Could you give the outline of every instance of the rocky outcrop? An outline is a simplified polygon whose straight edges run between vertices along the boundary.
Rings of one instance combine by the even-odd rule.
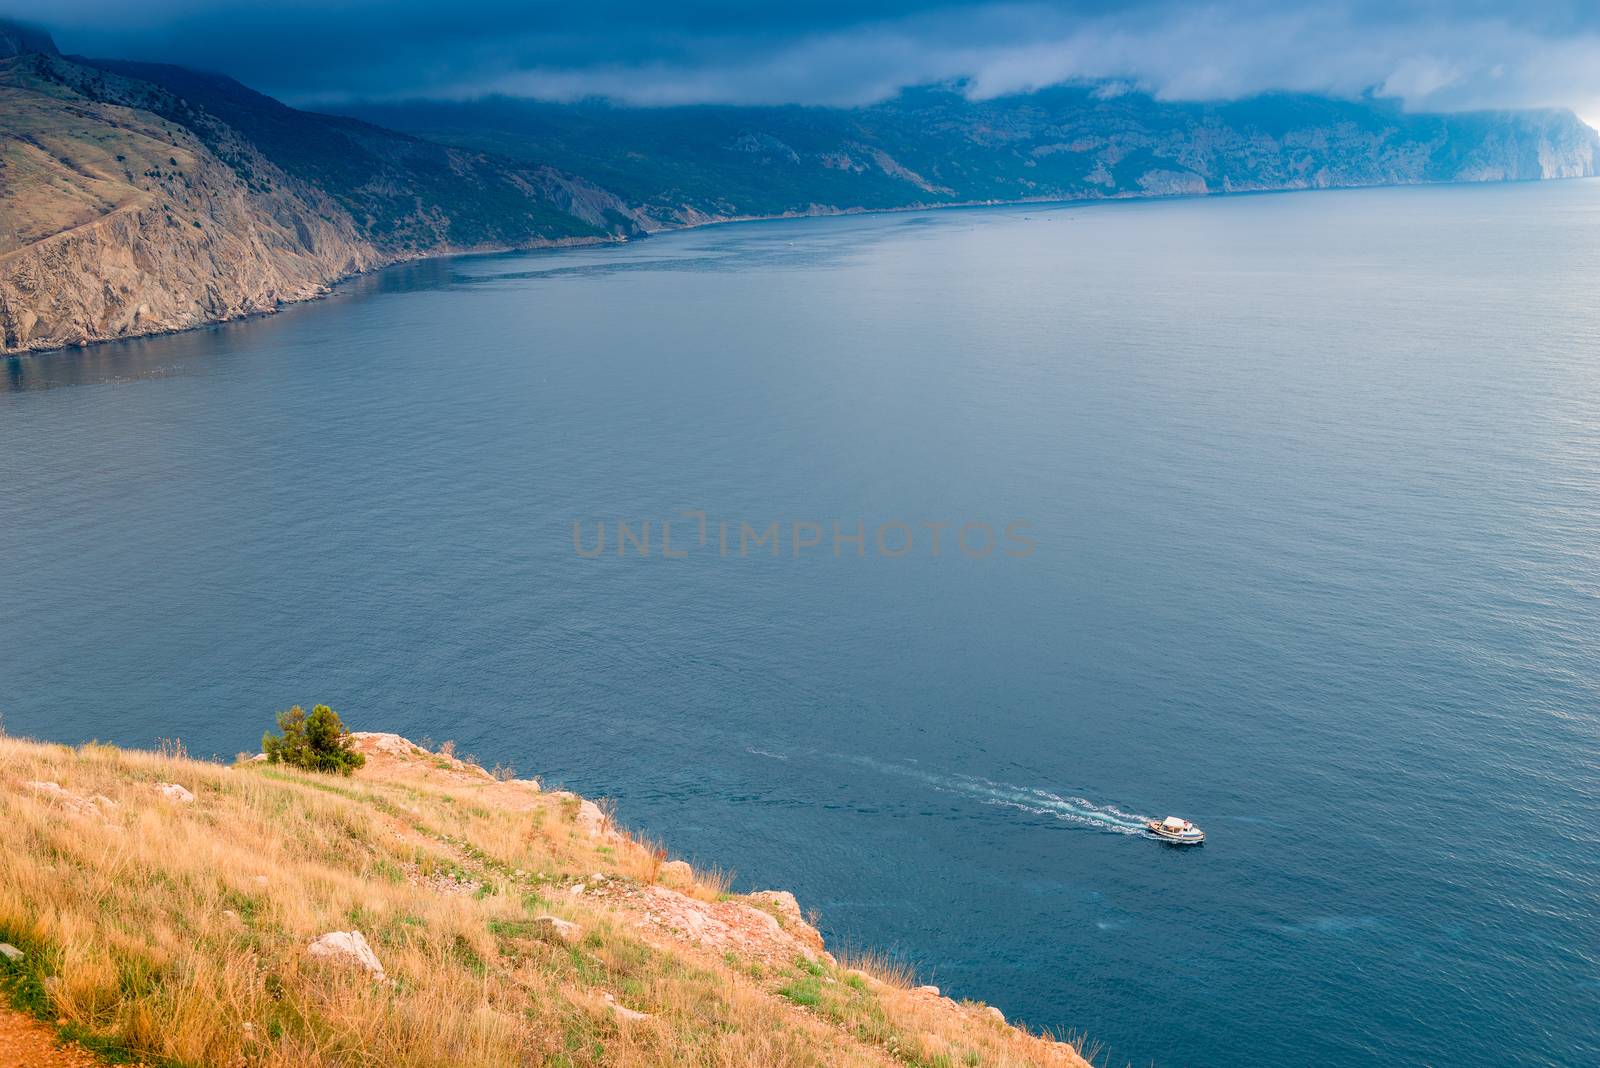
[[[118,807],[115,801],[102,795],[86,798],[52,781],[25,781],[22,786],[49,799],[69,813],[76,816],[104,818]]]
[[[749,893],[746,898],[759,908],[765,908],[773,913],[783,929],[796,939],[820,952],[824,943],[821,934],[807,921],[794,895],[790,891],[776,890],[763,890]]]
[[[688,886],[694,882],[694,874],[692,866],[682,860],[670,860],[662,863],[658,874],[661,882],[669,885],[680,886]]]
[[[272,311],[282,304],[325,294],[331,283],[383,261],[324,197],[255,156],[258,186],[247,183],[191,132],[140,109],[80,95],[69,85],[73,65],[52,57],[30,54],[0,66],[0,104],[5,110],[0,156],[8,228],[0,229],[0,351],[24,351],[177,330]],[[63,189],[82,191],[81,203],[62,207],[39,200],[66,200]]]
[[[642,230],[625,204],[602,189],[544,166],[517,164],[344,120],[295,111],[223,79],[166,68],[140,68],[174,87],[58,55],[47,37],[0,23],[0,308],[0,353],[38,350],[179,330],[263,313],[324,294],[343,278],[399,260],[448,252],[614,240]]]
[[[304,255],[275,247],[271,233],[226,210],[210,214],[216,229],[190,231],[160,208],[129,207],[82,228],[6,255],[0,262],[0,351],[16,352],[173,331],[271,311],[284,304],[326,293],[331,283],[376,263],[366,249],[336,241],[322,243],[321,254]]]
[[[306,955],[334,963],[360,968],[381,981],[385,976],[383,966],[362,933],[358,930],[329,932],[320,936],[306,947]]]
[[[535,917],[533,922],[541,935],[547,939],[569,945],[574,945],[582,941],[583,931],[579,924],[546,914]]]
[[[620,1003],[614,994],[607,992],[603,992],[603,999],[618,1019],[627,1022],[637,1022],[647,1020],[651,1018],[649,1014],[632,1009]]]
[[[625,911],[648,928],[720,954],[730,952],[774,966],[787,965],[798,959],[834,961],[822,947],[822,938],[807,924],[802,931],[788,928],[768,911],[742,900],[706,901],[662,885],[635,885],[617,881],[603,881],[587,888],[582,898],[601,901]]]
[[[575,817],[575,821],[584,834],[591,838],[602,839],[615,836],[610,821],[602,809],[593,801],[586,799],[580,799]]]

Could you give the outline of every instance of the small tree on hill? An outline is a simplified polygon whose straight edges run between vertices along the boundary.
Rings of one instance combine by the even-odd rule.
[[[298,705],[277,714],[277,724],[282,734],[263,733],[262,746],[269,763],[283,763],[306,769],[347,775],[365,763],[364,755],[350,748],[350,734],[336,713],[326,705],[316,705],[309,715]]]

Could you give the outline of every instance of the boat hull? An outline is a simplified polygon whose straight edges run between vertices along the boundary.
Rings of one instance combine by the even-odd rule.
[[[1161,821],[1152,821],[1146,824],[1146,831],[1149,837],[1171,844],[1184,846],[1204,844],[1205,833],[1191,824],[1183,824],[1181,829],[1170,829]]]

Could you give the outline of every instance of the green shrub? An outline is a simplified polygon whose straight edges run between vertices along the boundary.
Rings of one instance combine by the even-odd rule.
[[[262,740],[263,750],[269,763],[283,763],[304,769],[349,775],[354,769],[364,765],[364,755],[349,748],[350,734],[336,713],[326,705],[316,705],[308,716],[299,705],[276,716],[281,734],[264,733]]]

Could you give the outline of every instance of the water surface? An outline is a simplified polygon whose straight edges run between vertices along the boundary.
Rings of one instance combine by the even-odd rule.
[[[202,754],[253,750],[274,709],[330,702],[356,726],[425,736],[618,803],[624,819],[699,862],[735,869],[740,887],[792,887],[835,944],[887,948],[954,995],[985,999],[1031,1025],[1084,1030],[1136,1065],[1575,1065],[1600,1060],[1600,305],[1600,183],[1574,182],[931,213],[739,225],[658,237],[617,248],[434,261],[391,270],[268,320],[0,364],[1,710],[13,734],[142,745],[175,735]],[[878,523],[1030,521],[1032,556],[880,555],[869,542]],[[868,554],[717,555],[716,520],[867,524]],[[660,521],[688,508],[711,517],[707,547],[673,527],[683,558],[600,557],[574,554],[571,523]],[[1173,851],[1129,833],[1138,816],[1192,816],[1212,835],[1202,850]]]

